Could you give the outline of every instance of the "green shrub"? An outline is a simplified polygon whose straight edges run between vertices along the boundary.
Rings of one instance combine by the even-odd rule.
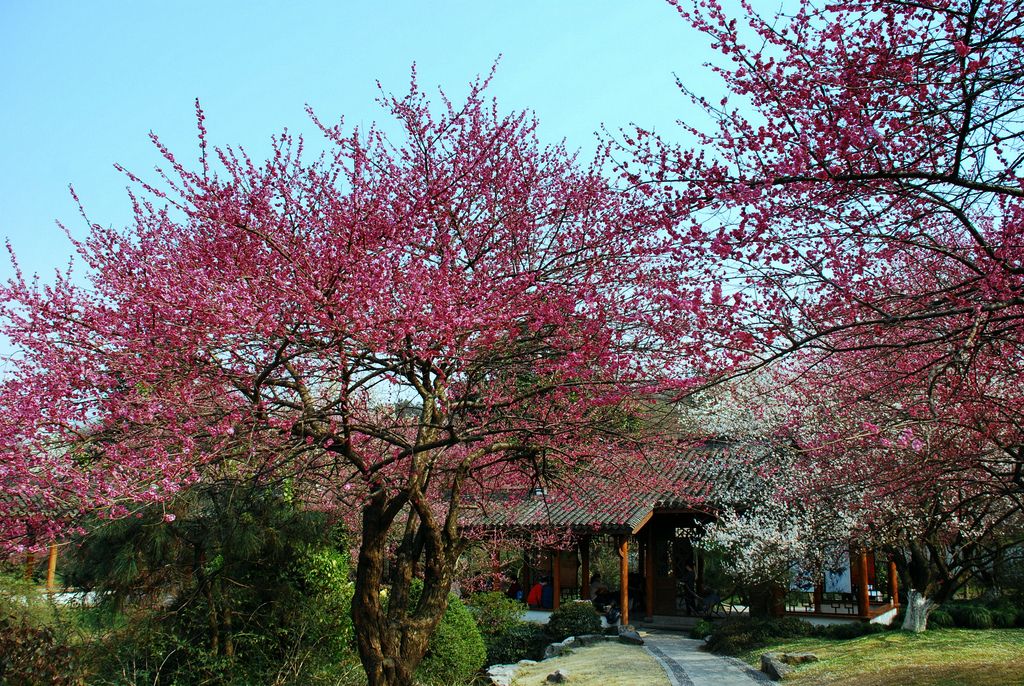
[[[1010,598],[1006,597],[998,597],[987,603],[987,607],[992,615],[993,627],[998,628],[1010,628],[1016,626],[1024,626],[1024,608],[1019,607],[1017,603]]]
[[[955,625],[954,619],[950,613],[941,609],[936,609],[929,614],[927,627],[930,629],[936,629],[949,628]]]
[[[990,613],[992,621],[993,628],[1011,628],[1015,626],[1017,615],[1016,611],[1012,609],[1002,608],[991,609]]]
[[[713,626],[708,620],[700,619],[690,631],[690,637],[694,639],[701,640],[712,634]]]
[[[769,636],[779,638],[797,638],[809,636],[813,633],[814,626],[804,620],[794,617],[785,617],[762,621],[763,629]]]
[[[21,570],[10,573],[0,572],[0,683],[12,686],[27,686],[41,683],[60,685],[78,683],[76,677],[79,654],[73,639],[71,623],[67,621],[70,613],[53,605],[33,582],[22,577]]]
[[[733,633],[735,634],[720,635],[717,633],[711,635],[706,645],[713,652],[728,655],[736,655],[761,646],[767,644],[762,640],[755,639],[753,635],[747,632]]]
[[[485,664],[487,654],[483,638],[469,610],[457,596],[450,595],[447,609],[440,623],[431,638],[426,655],[416,670],[416,676],[420,681],[430,684],[448,685],[469,682]]]
[[[32,686],[36,684],[71,685],[77,683],[75,661],[75,654],[70,646],[60,640],[51,627],[32,624],[25,616],[0,613],[0,683],[10,686]]]
[[[299,577],[302,594],[298,623],[306,633],[308,641],[319,645],[329,653],[339,657],[353,653],[355,636],[351,615],[351,605],[355,587],[349,578],[350,563],[348,555],[332,548],[320,547],[307,549],[300,554],[294,566],[294,573]]]
[[[1015,613],[1020,609],[1016,603],[1009,598],[1003,597],[997,597],[987,603],[987,607],[991,610],[1011,610]]]
[[[177,514],[172,522],[165,521],[162,507],[143,507],[138,518],[95,523],[95,528],[68,557],[65,572],[80,585],[102,593],[114,614],[90,613],[87,631],[95,637],[84,645],[90,684],[243,685],[262,683],[338,684],[337,670],[347,671],[355,662],[350,614],[352,590],[343,532],[319,513],[301,508],[283,490],[240,482],[225,481],[187,489],[166,506]]]
[[[806,637],[812,634],[814,627],[806,621],[793,617],[767,619],[759,618],[753,619],[745,618],[730,620],[717,624],[707,643],[709,650],[716,653],[735,654],[760,647],[778,639],[786,639]]]
[[[488,664],[511,664],[523,659],[539,660],[543,658],[544,651],[549,641],[548,636],[543,626],[532,622],[519,621],[497,636],[488,644],[487,657]]]
[[[546,630],[549,637],[552,641],[561,641],[570,636],[601,633],[601,619],[590,602],[572,602],[561,605],[559,609],[551,613]]]
[[[118,686],[173,683],[185,685],[207,679],[211,683],[221,684],[228,683],[222,674],[216,675],[210,670],[217,656],[211,656],[200,642],[194,644],[175,635],[177,628],[154,613],[134,612],[125,624],[103,635],[88,646],[89,662],[89,684],[97,686]],[[192,675],[195,681],[190,681],[186,675]]]
[[[989,629],[993,627],[993,620],[992,615],[988,608],[977,604],[959,603],[947,606],[947,609],[957,627],[971,629]]]
[[[467,605],[483,637],[487,652],[487,664],[499,664],[509,661],[508,656],[517,654],[518,649],[514,648],[524,635],[524,630],[518,628],[526,608],[522,602],[509,598],[500,592],[492,591],[475,594],[468,599]],[[507,638],[508,633],[515,630],[515,637]],[[522,658],[516,657],[510,661],[517,661]]]
[[[874,624],[866,622],[849,622],[846,623],[815,627],[814,635],[823,638],[835,640],[849,640],[862,636],[886,631],[886,625]]]

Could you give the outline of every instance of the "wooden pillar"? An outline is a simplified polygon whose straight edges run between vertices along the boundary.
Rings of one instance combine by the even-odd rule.
[[[814,613],[821,613],[822,611],[824,588],[824,580],[819,580],[815,583],[813,595]]]
[[[645,549],[645,616],[648,621],[653,620],[654,594],[654,551],[653,528],[648,524]]]
[[[621,615],[620,624],[624,626],[629,624],[629,604],[628,583],[629,569],[628,548],[629,550],[628,536],[619,536],[618,553],[620,560],[620,609]]]
[[[552,549],[551,554],[553,573],[552,572],[553,582],[553,587],[552,610],[558,610],[560,605],[561,585],[561,551]]]
[[[891,600],[892,607],[899,608],[899,583],[897,567],[895,561],[889,561],[889,581]]]
[[[581,599],[589,600],[591,598],[590,579],[590,536],[584,536],[581,540],[579,546],[581,561],[581,581],[580,585],[581,591]]]
[[[858,616],[862,619],[868,619],[870,616],[870,610],[868,588],[868,562],[866,550],[862,548],[857,553],[855,560],[857,566],[859,583],[858,588]]]
[[[57,547],[55,543],[50,544],[48,554],[48,565],[46,581],[46,588],[47,592],[52,593],[55,591],[55,575],[57,559]]]

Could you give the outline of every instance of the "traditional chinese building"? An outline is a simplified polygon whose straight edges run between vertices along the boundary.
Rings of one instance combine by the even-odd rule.
[[[603,489],[597,482],[579,482],[560,490],[536,488],[526,496],[495,504],[473,519],[472,528],[491,529],[505,538],[519,536],[524,543],[521,584],[525,590],[543,576],[552,584],[552,608],[566,600],[591,597],[591,555],[596,546],[611,546],[618,557],[618,578],[605,581],[616,587],[623,623],[675,617],[687,613],[686,593],[705,599],[705,558],[694,542],[705,524],[714,520],[722,505],[716,500],[716,491],[736,494],[764,486],[751,479],[752,465],[768,446],[716,441],[686,451],[670,462],[653,466],[662,482],[674,484],[670,492],[648,490],[646,484],[635,489]],[[809,584],[803,579],[788,589],[779,589],[774,610],[807,618],[877,620],[893,613],[899,602],[895,566],[870,551],[850,548],[846,565]],[[715,589],[724,597],[717,610],[746,612],[748,603],[724,589]],[[538,548],[527,543],[539,531],[561,533],[561,543]]]

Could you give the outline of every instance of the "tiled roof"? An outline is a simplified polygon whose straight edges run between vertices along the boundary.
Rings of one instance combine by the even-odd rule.
[[[615,487],[609,488],[606,481],[593,477],[573,480],[572,485],[518,496],[510,494],[475,505],[464,521],[469,528],[516,530],[570,530],[576,533],[635,533],[657,509],[681,510],[711,515],[717,507],[743,499],[759,486],[754,467],[769,450],[768,446],[752,443],[717,442],[698,446],[656,463],[646,462],[640,470],[633,464],[628,473],[624,470]],[[628,478],[633,487],[623,487],[623,482]]]

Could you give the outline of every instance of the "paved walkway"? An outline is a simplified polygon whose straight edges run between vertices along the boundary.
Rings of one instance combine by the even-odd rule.
[[[704,642],[666,633],[649,632],[644,636],[645,647],[658,661],[667,673],[672,686],[753,686],[759,683],[774,683],[766,676],[737,659],[719,656],[698,649]]]

